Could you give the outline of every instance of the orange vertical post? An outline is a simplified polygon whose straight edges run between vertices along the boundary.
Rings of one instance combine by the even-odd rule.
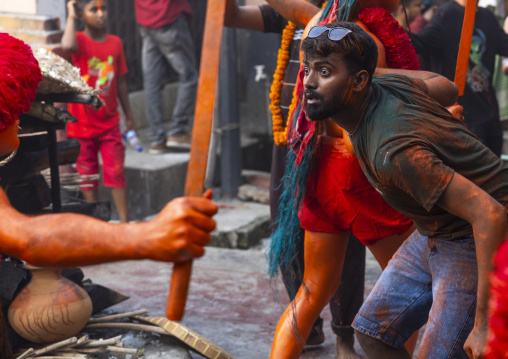
[[[465,12],[458,54],[454,81],[459,89],[459,96],[463,95],[465,86],[469,61],[470,50],[474,25],[476,9],[476,0],[467,0],[466,3]]]
[[[209,149],[215,98],[218,77],[220,58],[220,51],[222,38],[225,9],[225,0],[208,0],[205,22],[203,43],[197,93],[195,113],[192,136],[191,148],[186,180],[185,191],[185,196],[201,196],[204,189],[204,183]],[[183,318],[192,268],[192,261],[183,263],[175,263],[173,271],[166,311],[167,319],[179,321]]]

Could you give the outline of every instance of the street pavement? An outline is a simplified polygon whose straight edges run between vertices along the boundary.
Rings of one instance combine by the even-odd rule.
[[[224,349],[238,359],[255,359],[268,358],[276,325],[288,302],[287,295],[280,280],[270,281],[267,275],[265,251],[270,239],[265,237],[258,245],[247,250],[209,247],[204,257],[194,261],[192,276],[185,314],[181,324],[198,333]],[[114,289],[131,298],[109,309],[110,311],[123,312],[147,308],[149,316],[164,317],[172,268],[171,264],[148,261],[128,261],[83,268],[85,275],[94,282]],[[174,353],[175,342],[149,334],[139,335],[128,332],[126,346],[144,347],[146,359],[159,358],[202,358],[196,353],[185,354],[185,350],[179,356]],[[335,345],[335,337],[330,327],[330,313],[327,306],[322,313],[325,322],[324,329],[326,338],[324,343],[309,350],[302,354],[301,358],[336,358]],[[369,253],[367,261],[366,280],[366,295],[371,289],[380,274],[379,265]],[[234,210],[244,212],[235,214],[247,217],[253,212],[259,217],[259,211],[250,211],[247,204]],[[225,225],[224,221],[228,221],[218,215],[217,219],[219,228],[230,228],[230,224]],[[361,353],[361,348],[356,344],[357,353]]]

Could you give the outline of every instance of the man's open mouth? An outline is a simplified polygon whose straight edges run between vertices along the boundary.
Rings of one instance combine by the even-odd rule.
[[[310,91],[306,91],[305,94],[305,101],[307,105],[310,104],[314,104],[319,102],[320,100],[320,96],[315,93]]]

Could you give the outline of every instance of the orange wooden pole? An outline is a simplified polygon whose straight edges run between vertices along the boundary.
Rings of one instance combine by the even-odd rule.
[[[190,156],[186,180],[185,196],[201,196],[203,192],[208,155],[216,90],[218,77],[223,25],[225,10],[225,0],[209,0],[207,6],[199,77]],[[179,321],[183,318],[192,268],[192,261],[182,263],[175,263],[173,271],[166,311],[167,319]]]
[[[476,9],[476,0],[466,0],[465,12],[458,54],[454,81],[459,88],[459,96],[463,95],[466,82],[467,72],[469,61],[470,50],[474,25]]]

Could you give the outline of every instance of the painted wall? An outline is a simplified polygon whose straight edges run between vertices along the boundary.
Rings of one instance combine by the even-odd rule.
[[[14,0],[16,1],[8,0],[0,0],[0,12],[25,14],[30,15],[43,15],[52,16],[60,18],[61,26],[64,26],[66,14],[65,1],[63,0]]]
[[[36,0],[37,6],[37,15],[43,15],[52,16],[60,18],[61,27],[63,27],[65,23],[66,15],[66,1],[62,0]],[[0,0],[1,2],[5,0]]]
[[[37,9],[35,0],[18,0],[14,1],[8,0],[0,0],[0,11],[3,12],[17,13],[28,14],[36,14]]]

